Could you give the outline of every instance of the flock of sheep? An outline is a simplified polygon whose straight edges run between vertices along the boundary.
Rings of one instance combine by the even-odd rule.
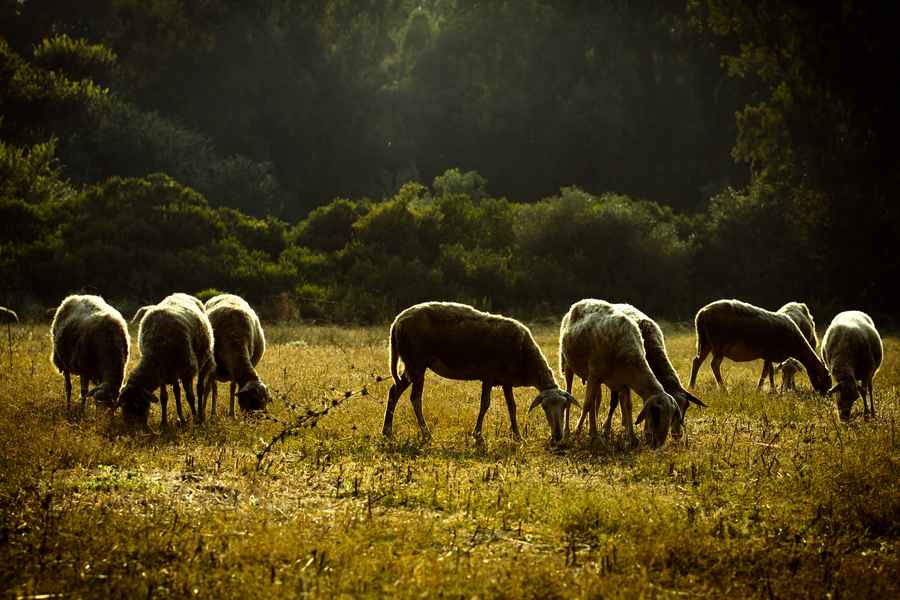
[[[390,327],[390,369],[393,381],[388,394],[382,433],[391,436],[396,403],[410,385],[412,406],[422,436],[430,435],[421,407],[425,373],[429,369],[445,378],[482,382],[481,404],[473,435],[479,438],[494,386],[502,387],[514,436],[519,436],[513,387],[529,386],[539,390],[528,411],[542,407],[555,443],[568,436],[571,405],[579,405],[571,392],[575,375],[585,383],[584,401],[576,433],[588,418],[591,436],[596,435],[602,384],[612,392],[603,434],[608,434],[615,409],[619,405],[627,437],[636,442],[633,425],[644,424],[644,437],[653,448],[662,445],[670,434],[675,441],[683,436],[685,415],[691,404],[706,405],[684,387],[668,356],[662,331],[654,320],[631,305],[586,298],[573,304],[560,322],[559,367],[566,389],[560,389],[553,371],[528,328],[516,319],[484,312],[462,303],[422,302],[399,313]],[[97,295],[69,295],[56,311],[51,328],[53,365],[64,375],[67,403],[71,402],[71,374],[80,375],[82,408],[88,397],[122,411],[127,424],[146,429],[149,409],[158,388],[162,426],[167,426],[167,384],[172,386],[179,420],[184,421],[179,394],[183,389],[195,422],[203,423],[207,396],[212,393],[211,415],[216,416],[216,381],[232,382],[229,414],[233,416],[235,395],[242,411],[264,410],[270,395],[254,369],[265,351],[265,337],[257,315],[244,299],[227,293],[203,302],[189,294],[174,293],[157,304],[140,308],[131,321],[139,321],[140,360],[125,380],[130,344],[127,325],[119,312]],[[804,368],[814,389],[821,394],[834,395],[841,420],[848,420],[853,402],[862,395],[865,415],[876,415],[871,382],[882,361],[882,342],[870,316],[858,311],[844,311],[834,318],[822,339],[822,359],[816,353],[817,340],[813,318],[805,303],[790,302],[774,312],[736,300],[719,300],[702,307],[696,315],[697,354],[691,364],[690,388],[694,387],[700,366],[711,353],[711,368],[718,384],[724,386],[720,371],[721,360],[764,360],[757,388],[768,378],[774,390],[774,372],[782,371],[782,389],[794,389],[794,376]],[[643,406],[632,423],[631,390],[643,399]],[[89,390],[89,381],[99,385]]]
[[[261,381],[254,368],[264,353],[265,339],[260,322],[254,310],[240,297],[229,294],[215,296],[203,304],[198,298],[182,293],[174,293],[157,304],[140,308],[132,320],[140,322],[138,337],[141,357],[123,385],[130,346],[128,327],[120,313],[97,295],[73,295],[66,298],[57,309],[51,327],[53,346],[51,361],[65,377],[67,405],[71,402],[71,374],[80,375],[82,408],[89,396],[111,407],[121,406],[126,423],[146,429],[150,405],[158,399],[152,394],[158,387],[162,426],[167,426],[167,384],[172,386],[179,421],[184,421],[180,393],[183,388],[194,422],[203,423],[207,395],[212,392],[211,416],[216,416],[216,380],[232,382],[229,414],[233,416],[235,394],[242,411],[263,410],[269,398],[266,386]],[[89,382],[97,382],[98,386],[88,391]]]

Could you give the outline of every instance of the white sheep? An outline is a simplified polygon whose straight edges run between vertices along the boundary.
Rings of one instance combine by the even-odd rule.
[[[793,320],[809,343],[814,352],[818,345],[814,319],[807,305],[799,302],[788,302],[776,311],[786,315]],[[765,359],[756,390],[761,389],[765,378],[769,378],[771,391],[775,391],[773,363]],[[786,372],[782,367],[782,392],[786,386],[785,378],[789,373],[791,377],[799,371],[791,363]],[[794,389],[794,383],[792,378],[788,389]]]
[[[459,380],[478,380],[482,382],[480,412],[472,435],[480,439],[483,419],[490,404],[491,387],[502,386],[509,414],[513,435],[519,437],[512,387],[531,386],[540,392],[530,405],[529,412],[540,405],[544,411],[550,427],[553,440],[559,441],[563,434],[563,419],[566,409],[575,399],[560,389],[543,354],[526,326],[511,318],[479,311],[468,305],[448,302],[426,302],[409,307],[397,315],[390,329],[390,369],[394,382],[389,391],[383,426],[383,435],[391,436],[394,411],[400,396],[412,384],[411,401],[422,436],[430,436],[422,411],[422,396],[426,370],[430,369],[442,377]],[[403,359],[404,371],[398,375],[398,359]]]
[[[793,358],[789,358],[775,366],[775,373],[780,372],[782,375],[782,379],[781,392],[796,390],[795,375],[803,371],[803,366],[799,361]]]
[[[827,368],[817,355],[797,325],[787,314],[771,311],[737,300],[717,300],[703,307],[696,313],[695,324],[697,340],[697,355],[693,358],[690,382],[691,389],[695,386],[698,370],[708,355],[712,353],[711,368],[719,386],[724,387],[720,369],[721,362],[725,357],[738,362],[760,359],[780,363],[790,357],[798,359],[806,370],[813,388],[824,395],[830,387],[830,378]]]
[[[865,416],[869,416],[871,407],[871,415],[875,417],[875,409],[873,393],[873,379],[882,362],[883,356],[882,340],[871,318],[862,311],[844,311],[835,316],[825,333],[822,342],[823,356],[836,382],[829,391],[829,395],[838,392],[837,405],[841,420],[848,421],[853,403],[862,395]],[[868,393],[869,405],[866,404],[866,393]]]
[[[51,363],[64,375],[67,409],[71,401],[71,374],[80,375],[82,410],[88,397],[92,397],[98,402],[112,406],[118,398],[129,356],[130,342],[127,325],[118,310],[106,303],[102,297],[93,295],[69,295],[56,309],[50,330],[52,345]],[[89,382],[96,382],[98,386],[88,391]]]
[[[181,292],[176,292],[166,297],[163,301],[175,301],[191,303],[202,311],[205,311],[204,303],[195,296]],[[133,316],[130,322],[133,323],[138,323],[149,309],[153,308],[158,305],[151,304],[140,307]]]
[[[204,306],[212,327],[215,339],[214,348],[216,368],[215,379],[224,382],[231,381],[229,415],[234,417],[235,391],[241,410],[246,412],[264,409],[269,399],[267,387],[262,382],[254,369],[265,352],[266,344],[263,330],[257,314],[247,302],[238,296],[230,294],[222,294],[209,299]],[[212,395],[211,416],[217,415],[217,386],[214,379],[211,386]]]
[[[570,389],[572,377],[576,374],[586,382],[586,387],[582,421],[586,412],[590,418],[590,432],[593,437],[597,434],[596,414],[601,398],[601,384],[605,384],[615,393],[620,394],[623,425],[629,438],[635,439],[631,418],[630,389],[634,391],[644,399],[644,405],[634,424],[646,421],[645,432],[652,446],[657,447],[664,443],[671,426],[683,418],[678,404],[659,382],[648,364],[644,343],[638,324],[622,310],[604,300],[584,299],[572,305],[562,320],[560,328],[560,368]],[[606,434],[610,431],[613,405],[603,427]]]
[[[211,381],[215,368],[213,349],[214,339],[212,327],[205,313],[195,302],[180,295],[171,295],[157,305],[146,308],[141,319],[138,338],[141,354],[140,362],[130,374],[120,397],[126,422],[146,428],[149,406],[155,399],[151,391],[160,387],[161,424],[167,426],[165,385],[172,384],[176,397],[180,402],[178,383],[182,384],[195,421],[199,423],[203,421],[205,409],[203,400],[206,388]],[[194,391],[192,385],[194,377],[197,377],[197,405],[195,410]]]
[[[674,398],[680,410],[681,419],[672,420],[672,439],[680,439],[683,433],[683,421],[687,411],[692,403],[705,408],[704,403],[684,388],[679,377],[668,356],[663,331],[654,320],[632,305],[625,303],[619,303],[611,305],[636,322],[640,331],[647,361],[654,375],[667,393]],[[606,422],[611,424],[611,417],[618,402],[618,391],[612,391],[611,396],[609,414]],[[566,390],[571,392],[573,372],[562,372],[566,382]],[[579,431],[586,414],[584,410],[575,431]],[[592,303],[586,303],[580,310],[586,309]],[[599,408],[595,404],[594,411]]]

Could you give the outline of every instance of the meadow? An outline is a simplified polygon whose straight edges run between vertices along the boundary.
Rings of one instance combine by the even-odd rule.
[[[391,441],[380,435],[387,388],[387,327],[267,326],[270,346],[258,369],[275,397],[268,420],[220,417],[207,425],[159,428],[159,405],[151,410],[152,434],[127,435],[120,420],[89,404],[85,413],[66,409],[62,377],[51,367],[47,324],[14,326],[11,354],[0,340],[0,588],[8,597],[431,597],[590,598],[609,597],[900,597],[900,437],[900,340],[885,338],[885,362],[875,380],[876,418],[841,425],[830,401],[814,395],[804,374],[797,377],[801,390],[783,395],[754,390],[761,363],[723,363],[728,392],[716,390],[707,361],[701,369],[696,392],[709,406],[688,411],[686,440],[655,450],[627,445],[617,416],[610,439],[588,439],[587,433],[553,449],[542,412],[525,413],[536,391],[516,389],[523,442],[512,439],[502,393],[497,388],[484,427],[485,443],[477,445],[470,435],[478,410],[479,384],[427,377],[423,406],[433,439],[420,441],[407,394],[399,402]],[[686,381],[695,340],[688,326],[665,326],[670,356]],[[259,459],[258,452],[294,419],[340,400],[314,427],[300,429]],[[535,323],[535,336],[553,366],[557,363],[556,326]]]

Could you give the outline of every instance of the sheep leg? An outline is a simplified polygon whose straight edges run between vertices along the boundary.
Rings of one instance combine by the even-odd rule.
[[[872,378],[869,378],[866,384],[866,388],[868,391],[870,405],[871,409],[871,413],[872,417],[875,417],[875,408],[873,392],[873,385]]]
[[[422,398],[424,387],[424,373],[420,376],[415,378],[412,383],[412,389],[410,398],[413,408],[420,430],[422,437],[426,439],[430,438],[430,433],[426,424],[422,409]]]
[[[200,416],[200,423],[205,419],[206,405],[206,390],[208,390],[208,381],[211,373],[202,369],[197,373],[196,394],[196,398],[198,409],[198,413]]]
[[[586,418],[587,418],[591,404],[592,400],[591,396],[589,394],[592,388],[586,387],[585,391],[585,395],[584,404],[582,407],[580,416],[575,431],[576,435],[579,434]]]
[[[196,404],[194,388],[192,387],[193,379],[190,375],[182,378],[181,381],[189,407],[190,407],[195,423],[199,424],[203,422],[204,416],[200,406]]]
[[[770,391],[774,392],[776,388],[774,381],[774,369],[772,364],[769,360],[764,360],[762,371],[759,378],[756,390],[759,391],[762,387],[767,376],[769,378],[770,386]]]
[[[392,433],[392,425],[395,408],[399,399],[412,382],[405,373],[398,382],[396,382],[390,387],[386,406],[382,432],[385,437],[390,437]]]
[[[517,423],[516,411],[517,409],[514,398],[513,391],[511,386],[503,386],[503,391],[507,406],[510,418],[511,428],[513,435],[517,440],[521,439]]]
[[[237,383],[233,380],[230,384],[230,397],[229,412],[229,416],[233,418],[235,415],[235,399],[237,387]],[[215,383],[213,388],[214,392],[214,398],[215,396]]]
[[[697,375],[701,366],[708,356],[710,351],[704,348],[698,351],[698,354],[692,359],[691,374],[689,387],[695,387]]]
[[[725,387],[724,382],[722,378],[720,370],[720,366],[724,357],[722,356],[713,356],[710,366],[718,385],[724,389]]]
[[[585,394],[585,403],[577,430],[580,430],[581,425],[586,415],[589,417],[589,433],[591,438],[596,437],[598,433],[596,419],[597,410],[595,407],[598,405],[602,398],[601,382],[594,379],[589,379],[587,383]]]
[[[473,432],[473,436],[476,438],[482,438],[482,432],[481,434],[483,419],[490,405],[491,386],[486,382],[482,382],[482,388],[479,414]],[[413,391],[413,395],[416,389],[414,384]]]
[[[571,394],[574,375],[574,371],[565,371],[564,375],[567,393]],[[565,426],[565,431],[564,435],[568,437],[570,433],[570,412],[571,408],[569,404],[564,408]]]
[[[610,406],[608,412],[608,414],[603,426],[604,436],[608,437],[611,433],[611,423],[615,410],[619,403],[619,393],[611,390]]]
[[[217,416],[217,384],[214,380],[210,385],[212,398],[211,403],[211,408],[210,412],[212,418]]]
[[[89,378],[83,375],[78,379],[80,379],[81,401],[81,407],[83,413],[85,409],[89,385]]]
[[[168,396],[166,386],[162,385],[159,392],[159,398],[161,410],[161,428],[165,430],[168,426],[167,411]]]
[[[65,389],[67,404],[67,411],[71,410],[70,409],[71,397],[72,386],[70,373],[67,370],[63,372],[64,376],[65,385]]]
[[[184,425],[185,421],[182,409],[180,390],[178,382],[176,380],[172,387],[175,399],[175,404],[176,410],[180,424]],[[162,386],[161,393],[165,388],[165,386]]]
[[[629,389],[625,389],[622,394],[620,402],[621,408],[623,425],[626,430],[626,436],[630,444],[636,444],[638,441],[637,437],[634,432],[632,416],[632,408],[631,393]]]

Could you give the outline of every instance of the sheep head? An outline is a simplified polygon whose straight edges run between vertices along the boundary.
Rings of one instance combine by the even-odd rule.
[[[259,380],[249,382],[240,388],[237,392],[238,403],[240,408],[244,412],[261,411],[265,410],[267,403],[271,400],[266,386]]]
[[[561,441],[565,430],[565,410],[573,404],[580,406],[572,395],[559,388],[552,388],[542,391],[533,401],[529,409],[529,413],[539,406],[543,409],[551,431],[552,441],[557,442]]]
[[[149,390],[136,386],[130,386],[126,385],[119,397],[119,403],[122,407],[124,420],[129,427],[135,429],[148,429],[147,421],[149,413],[150,403],[157,400]]]
[[[102,383],[92,389],[87,393],[87,397],[92,398],[99,404],[106,405],[111,407],[114,406],[118,397],[118,390],[107,384]]]
[[[828,390],[828,395],[832,395],[837,394],[836,403],[839,414],[841,420],[845,422],[849,420],[853,403],[860,397],[863,391],[856,381],[852,379],[840,379],[833,387]]]
[[[673,420],[671,427],[671,432],[673,440],[679,440],[683,437],[684,428],[683,421],[687,411],[691,404],[696,404],[697,406],[705,408],[706,404],[686,390],[682,390],[672,395],[680,411],[681,418]]]
[[[636,425],[646,421],[645,434],[652,448],[657,448],[664,444],[671,427],[680,431],[683,427],[683,415],[681,410],[673,397],[665,392],[661,392],[646,399],[642,408],[635,421]]]
[[[810,381],[814,390],[823,396],[831,394],[831,378],[827,368],[822,363],[818,363],[814,370],[809,371],[808,373]]]

